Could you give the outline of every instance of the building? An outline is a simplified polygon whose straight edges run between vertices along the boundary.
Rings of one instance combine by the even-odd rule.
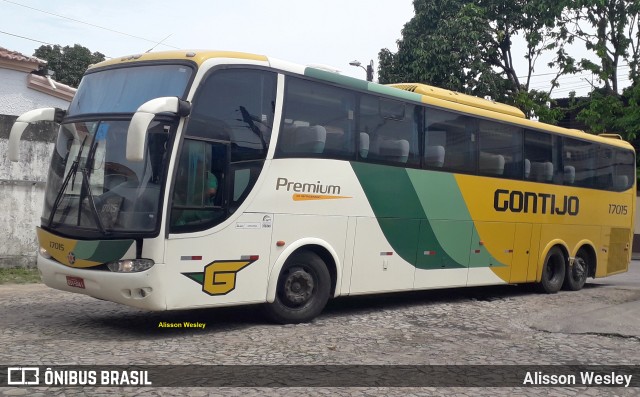
[[[25,130],[21,144],[21,161],[17,163],[10,162],[7,157],[9,131],[13,123],[19,115],[27,111],[43,107],[52,107],[67,108],[76,90],[53,80],[46,73],[46,62],[37,58],[31,57],[0,47],[0,154],[0,182],[0,259],[0,267],[16,267],[35,266],[36,240],[35,227],[41,223],[39,219],[43,203],[45,183],[57,127],[52,123],[39,123]]]

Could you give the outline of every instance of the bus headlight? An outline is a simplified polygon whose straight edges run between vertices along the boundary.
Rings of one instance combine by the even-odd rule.
[[[121,260],[107,263],[107,267],[113,272],[128,273],[145,271],[152,267],[155,264],[153,260],[149,259],[128,259],[126,260]]]

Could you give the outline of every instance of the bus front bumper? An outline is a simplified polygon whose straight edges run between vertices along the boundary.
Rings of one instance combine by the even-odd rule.
[[[77,268],[68,267],[54,260],[38,255],[37,265],[44,283],[51,288],[81,294],[138,308],[155,311],[167,310],[161,277],[163,265],[158,263],[146,271],[134,273],[116,273],[108,271]]]

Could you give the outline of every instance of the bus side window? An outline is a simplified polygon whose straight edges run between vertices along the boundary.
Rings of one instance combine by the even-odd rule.
[[[613,189],[617,191],[623,191],[632,187],[635,180],[635,160],[633,152],[629,151],[630,150],[615,149],[616,159],[615,157],[614,172],[614,184]]]
[[[529,170],[527,179],[531,181],[562,184],[564,177],[564,173],[560,172],[559,161],[559,137],[549,134],[531,130],[525,130],[524,152],[525,162],[529,162]]]
[[[594,180],[596,169],[596,144],[589,142],[571,138],[565,137],[562,140],[562,159],[564,175],[564,184],[588,188],[594,187]]]
[[[479,173],[486,175],[496,175],[520,179],[523,173],[522,150],[522,129],[514,126],[482,120],[479,120]]]
[[[259,160],[265,158],[268,150],[274,116],[277,73],[262,70],[242,69],[228,69],[216,71],[207,75],[196,93],[193,102],[194,104],[185,135],[230,142],[231,161]]]
[[[305,157],[351,159],[355,157],[356,138],[355,133],[355,94],[348,90],[308,80],[287,76],[283,119],[276,150],[276,157]]]
[[[444,166],[446,153],[445,146],[446,148],[446,131],[443,131],[431,129],[427,133],[425,141],[424,164],[426,168],[440,168]]]
[[[229,172],[230,182],[230,192],[231,192],[229,208],[230,213],[234,213],[245,200],[252,190],[257,180],[264,165],[264,161],[254,161],[250,162],[242,162],[234,164],[231,164]]]
[[[399,101],[387,99],[365,94],[361,96],[359,118],[359,127],[361,131],[359,140],[361,152],[359,157],[363,160],[387,163],[396,163],[402,165],[408,165],[419,166],[420,162],[419,151],[419,130],[421,122],[421,108]]]
[[[426,124],[425,155],[424,164],[426,168],[439,167],[453,172],[476,173],[476,160],[477,133],[474,120],[470,117],[438,109],[426,108]]]
[[[598,148],[597,162],[596,177],[596,188],[603,189],[612,189],[614,184],[613,177],[613,172],[614,160],[613,156],[614,152],[613,148],[602,146]]]
[[[171,215],[171,228],[178,227],[177,231],[189,231],[200,230],[215,225],[216,221],[221,220],[224,214],[222,206],[224,202],[224,188],[225,184],[224,165],[227,160],[228,145],[185,139],[176,173],[173,192],[173,199]]]

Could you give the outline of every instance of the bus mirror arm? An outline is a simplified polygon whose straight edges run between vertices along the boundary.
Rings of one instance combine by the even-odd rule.
[[[162,113],[172,113],[180,117],[185,117],[189,115],[191,111],[191,104],[177,97],[159,97],[151,100],[142,104],[137,110],[130,123],[127,134],[126,157],[129,161],[139,162],[143,160],[145,144],[148,129],[150,124],[157,114]]]
[[[15,162],[19,161],[20,153],[19,144],[23,133],[30,124],[40,121],[53,121],[57,123],[60,123],[66,114],[65,110],[57,108],[41,108],[39,109],[31,110],[19,116],[12,126],[9,137],[8,157],[11,161]]]

